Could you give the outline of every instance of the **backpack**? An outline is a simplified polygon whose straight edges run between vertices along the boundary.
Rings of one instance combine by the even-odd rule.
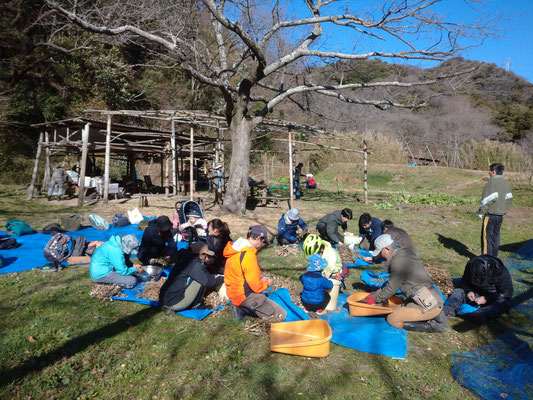
[[[76,215],[67,215],[69,216],[65,216],[61,217],[61,225],[65,231],[76,231],[80,229],[81,225],[82,218],[80,216]]]
[[[32,234],[36,232],[29,226],[29,225],[22,221],[18,220],[8,220],[6,223],[6,229],[11,236],[19,236],[27,234]]]
[[[131,225],[130,221],[129,220],[125,215],[120,213],[121,214],[115,214],[112,221],[114,227],[121,227]]]
[[[63,233],[57,233],[49,240],[44,249],[44,256],[48,262],[52,262],[56,261],[61,262],[65,260],[69,257],[69,245],[71,241],[71,237]]]
[[[59,223],[51,223],[47,225],[42,229],[42,233],[46,234],[50,234],[54,235],[59,232],[63,232],[64,231],[61,227]]]
[[[17,248],[21,246],[22,245],[15,240],[17,239],[9,238],[1,238],[0,241],[0,250],[4,250]]]
[[[104,219],[96,214],[90,214],[88,217],[89,222],[91,226],[99,230],[106,230],[110,228],[110,226],[109,222]]]

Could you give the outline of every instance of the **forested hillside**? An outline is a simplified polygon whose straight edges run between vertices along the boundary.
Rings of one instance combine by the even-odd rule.
[[[27,131],[29,124],[66,118],[78,115],[86,108],[133,109],[204,109],[222,113],[224,102],[216,89],[203,86],[176,65],[161,58],[154,58],[150,46],[126,41],[105,44],[89,37],[71,34],[68,26],[55,26],[50,21],[51,10],[44,8],[41,0],[31,2],[9,1],[0,4],[1,53],[0,86],[0,169],[4,172],[19,170],[19,157],[32,157],[36,138]],[[389,64],[378,59],[354,62],[341,62],[327,66],[303,67],[295,73],[296,79],[328,81],[332,84],[377,82],[394,77],[403,82],[411,82],[420,77],[435,78],[472,67],[471,73],[456,76],[433,85],[406,89],[376,88],[358,90],[357,95],[363,98],[377,92],[384,98],[406,102],[411,99],[431,97],[426,107],[409,110],[383,106],[378,107],[341,103],[318,94],[298,94],[298,106],[288,100],[274,111],[273,117],[297,120],[331,131],[344,132],[379,132],[405,143],[429,143],[439,148],[446,157],[473,140],[479,142],[487,139],[517,143],[525,153],[531,152],[533,140],[533,85],[519,77],[494,65],[453,58],[434,68],[423,70],[412,66]]]

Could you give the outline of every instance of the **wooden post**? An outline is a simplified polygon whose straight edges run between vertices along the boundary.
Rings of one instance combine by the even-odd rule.
[[[86,169],[88,150],[88,143],[89,137],[90,123],[87,123],[82,130],[82,155],[81,162],[80,179],[79,186],[78,203],[78,207],[83,206],[85,193],[85,179]]]
[[[215,144],[215,165],[220,162],[220,146],[221,142],[220,135],[220,124],[219,120],[216,120],[217,138],[217,140]]]
[[[426,149],[427,149],[433,162],[434,166],[437,166],[437,164],[432,154],[428,145],[426,145]]]
[[[172,174],[173,192],[176,196],[178,194],[178,190],[177,167],[176,150],[175,129],[175,121],[173,118],[171,121],[171,139],[172,161]]]
[[[168,150],[165,154],[165,194],[168,198],[169,194],[169,177],[170,157],[170,153],[169,155],[170,149],[170,142],[167,147],[167,151]]]
[[[289,127],[288,130],[289,153],[289,169],[290,187],[290,191],[289,189],[290,195],[290,208],[293,208],[294,198],[294,190],[293,173],[293,169],[292,148],[292,136],[291,127]]]
[[[194,129],[193,125],[191,125],[190,130],[190,200],[193,200],[193,196],[194,186],[193,182],[194,172]]]
[[[104,187],[103,198],[104,204],[108,204],[109,193],[109,189],[110,157],[110,143],[111,139],[112,121],[112,117],[110,113],[108,114],[107,123],[106,141],[105,150],[105,158],[104,181]]]
[[[366,141],[363,140],[364,160],[364,197],[365,205],[368,204],[368,178],[367,163],[368,157],[367,146]]]
[[[51,151],[49,145],[49,132],[45,130],[45,169],[43,179],[43,188],[47,188],[50,182],[50,157]]]
[[[33,194],[37,177],[39,161],[40,159],[42,148],[41,142],[42,142],[44,134],[41,131],[39,138],[36,156],[32,173],[32,176],[30,185],[26,200],[30,200],[33,198]],[[47,188],[44,189],[47,190]]]

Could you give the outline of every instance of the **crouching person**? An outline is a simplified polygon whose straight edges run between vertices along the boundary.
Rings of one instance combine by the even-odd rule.
[[[466,319],[475,324],[483,324],[488,320],[497,318],[504,313],[510,310],[512,303],[513,287],[511,277],[508,270],[500,259],[490,255],[486,254],[471,259],[467,264],[459,285],[445,303],[444,310],[445,315],[454,318],[464,302],[465,303],[481,308],[473,312],[461,315]]]
[[[316,254],[309,256],[308,263],[307,272],[302,275],[300,279],[303,285],[303,289],[301,297],[302,303],[306,312],[316,312],[317,315],[322,315],[326,313],[325,309],[330,300],[330,296],[328,292],[333,288],[333,282],[322,275],[321,271],[327,266],[327,260]]]
[[[207,267],[215,261],[215,255],[204,242],[196,242],[191,245],[193,256],[184,260],[186,265],[180,265],[176,264],[170,273],[167,280],[163,285],[160,290],[159,300],[165,313],[171,315],[178,311],[195,308],[202,304],[204,295],[206,288],[211,288],[222,284],[224,280],[223,275],[216,275],[209,272]]]
[[[372,253],[373,257],[380,255],[387,260],[383,265],[386,270],[390,275],[387,284],[379,290],[367,296],[361,302],[372,305],[382,305],[399,290],[406,296],[406,301],[400,306],[394,307],[392,313],[387,316],[387,322],[392,326],[412,331],[429,332],[445,332],[448,321],[442,312],[443,298],[435,287],[428,273],[420,261],[418,255],[411,248],[403,247],[388,234],[383,234],[374,241],[375,249]]]
[[[224,279],[227,295],[233,306],[234,313],[238,321],[242,321],[245,315],[259,316],[260,318],[279,317],[283,321],[286,317],[286,311],[281,307],[262,293],[273,282],[268,278],[261,278],[261,271],[258,264],[256,253],[264,243],[269,244],[267,229],[261,225],[250,227],[246,238],[240,238],[234,242],[228,242],[223,253],[227,259],[225,269]]]
[[[124,288],[132,288],[136,286],[138,282],[134,274],[141,272],[142,268],[140,264],[132,264],[128,256],[136,254],[140,244],[138,238],[133,235],[113,235],[109,240],[97,248],[91,259],[89,272],[92,279],[95,283],[104,284],[114,284]]]

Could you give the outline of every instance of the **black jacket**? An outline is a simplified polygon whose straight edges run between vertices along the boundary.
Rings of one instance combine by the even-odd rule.
[[[459,287],[463,289],[466,293],[473,292],[480,296],[484,296],[489,304],[501,299],[511,299],[513,294],[513,287],[511,277],[508,270],[503,263],[498,258],[495,269],[490,280],[485,286],[481,287],[474,285],[471,280],[472,270],[472,260],[467,263],[463,276],[460,283]],[[489,257],[491,256],[484,255],[478,257]]]
[[[231,241],[231,238],[226,239],[222,239],[218,237],[214,236],[208,235],[206,239],[206,243],[209,249],[215,253],[215,262],[207,268],[217,274],[224,274],[226,259],[223,255],[223,251],[228,241]]]
[[[208,272],[204,263],[196,255],[186,261],[186,265],[175,265],[166,281],[160,289],[159,300],[162,306],[170,307],[180,302],[184,297],[185,290],[189,286],[191,279],[197,282],[204,287],[208,288],[220,285],[225,281],[223,275],[215,275]],[[201,296],[191,304],[191,308],[200,303],[202,300]]]
[[[347,222],[343,222],[341,218],[341,214],[342,210],[337,210],[327,215],[320,219],[317,225],[322,223],[326,225],[326,230],[328,238],[334,243],[343,242],[345,237],[337,231],[340,226],[344,232],[347,228]]]
[[[172,236],[161,236],[157,229],[156,220],[148,222],[149,223],[143,234],[137,257],[142,262],[146,264],[152,258],[157,258],[166,256],[170,256],[174,261],[177,256],[177,246]]]

